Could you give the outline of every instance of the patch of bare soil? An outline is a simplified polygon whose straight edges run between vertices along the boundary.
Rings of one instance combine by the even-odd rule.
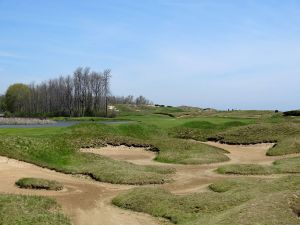
[[[0,192],[7,193],[37,195],[50,196],[56,199],[62,206],[65,213],[69,215],[74,224],[79,225],[142,225],[167,224],[168,222],[150,216],[145,214],[124,210],[116,207],[111,204],[111,199],[121,192],[134,187],[129,185],[119,185],[97,182],[82,176],[73,176],[60,173],[22,162],[4,157],[0,157]],[[86,152],[103,155],[118,160],[122,160],[141,165],[158,165],[175,167],[177,172],[173,177],[174,182],[161,185],[159,186],[177,194],[184,194],[202,191],[206,190],[208,185],[216,181],[232,177],[229,175],[221,175],[213,172],[218,166],[230,163],[248,163],[269,164],[279,158],[266,156],[266,152],[273,144],[263,144],[243,146],[226,145],[212,142],[205,142],[207,144],[222,148],[230,152],[228,155],[231,160],[227,162],[202,165],[178,165],[161,163],[154,161],[156,153],[140,148],[120,146],[116,147],[112,146],[96,149],[82,149],[81,152]],[[52,191],[38,190],[20,189],[15,185],[15,181],[23,177],[34,177],[55,180],[62,183],[65,188],[61,191]]]

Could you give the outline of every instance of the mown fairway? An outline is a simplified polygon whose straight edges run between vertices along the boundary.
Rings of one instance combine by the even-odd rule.
[[[201,111],[191,108],[157,107],[133,107],[122,105],[118,117],[112,120],[132,121],[126,124],[97,124],[93,122],[102,119],[82,118],[82,123],[70,127],[18,128],[0,129],[0,156],[19,160],[67,174],[88,176],[95,181],[123,185],[118,187],[118,191],[108,194],[110,201],[114,196],[113,203],[120,207],[165,218],[174,223],[183,224],[274,224],[299,224],[298,214],[300,209],[299,194],[300,183],[298,174],[300,173],[300,141],[300,120],[296,117],[285,117],[280,114],[267,111],[237,111],[229,112]],[[273,164],[260,163],[245,164],[231,163],[232,158],[227,150],[203,143],[208,140],[219,141],[223,143],[238,144],[275,143],[274,147],[266,151],[266,157],[276,157]],[[143,147],[156,152],[155,162],[143,166],[121,160],[117,160],[97,154],[80,152],[80,148],[99,148],[108,144],[116,146],[121,145]],[[21,207],[15,218],[17,222],[27,217],[27,207],[34,213],[37,208],[30,205],[36,200],[29,197],[17,197],[13,195],[2,195],[1,203],[19,201],[27,206]],[[188,174],[189,167],[194,180],[193,188],[184,191],[184,183],[179,190],[188,194],[178,196],[172,192],[179,181],[181,175]],[[63,222],[51,222],[46,215],[47,224],[68,224],[68,220],[58,214],[55,215]],[[36,217],[25,220],[24,224],[40,224]],[[250,175],[259,175],[259,178],[247,177],[233,177],[229,174]],[[159,187],[139,187],[126,185],[148,185],[150,184],[162,185]],[[7,206],[1,214],[3,222],[5,213],[12,209]],[[265,176],[271,174],[281,174],[276,176]],[[206,193],[198,193],[201,188]],[[205,181],[205,176],[212,178]],[[49,201],[41,197],[42,201]],[[65,202],[58,197],[58,201]],[[18,224],[16,221],[9,224]],[[245,154],[251,154],[248,150]],[[206,164],[212,164],[206,168]],[[55,118],[61,120],[66,118]],[[209,185],[209,189],[204,189]]]

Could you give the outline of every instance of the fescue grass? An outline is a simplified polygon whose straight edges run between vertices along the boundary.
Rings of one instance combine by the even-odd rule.
[[[45,167],[66,173],[79,174],[86,174],[99,181],[114,183],[133,184],[142,184],[163,183],[169,180],[169,175],[175,171],[169,168],[145,166],[140,166],[125,162],[113,160],[108,158],[97,155],[85,153],[81,153],[77,150],[76,137],[69,136],[69,138],[65,137],[10,137],[0,138],[0,155],[29,162],[40,166]],[[78,142],[84,145],[85,136],[81,136],[83,142]],[[74,143],[69,143],[70,140],[74,140]]]
[[[230,164],[228,165],[220,166],[217,170],[218,173],[225,174],[230,174],[249,175],[267,175],[277,173],[279,172],[274,167],[266,165],[250,164]]]
[[[218,141],[223,143],[234,144],[246,144],[269,143],[277,143],[274,147],[268,150],[267,155],[273,156],[278,155],[283,155],[295,153],[300,153],[300,123],[296,121],[290,120],[291,121],[264,123],[266,122],[261,123],[238,127],[234,127],[223,132],[218,133],[209,137],[208,140]]]
[[[63,189],[63,184],[53,180],[49,180],[40,178],[22,178],[17,181],[16,180],[16,185],[21,188],[30,189],[41,189],[58,191]]]
[[[250,225],[257,224],[270,225],[285,224],[294,225],[299,224],[298,216],[294,211],[299,208],[300,186],[300,176],[291,176],[278,179],[269,180],[254,178],[239,178],[221,181],[209,186],[213,192],[198,193],[187,195],[175,195],[165,190],[157,188],[136,188],[120,194],[113,199],[113,204],[123,208],[150,214],[154,216],[163,217],[176,224],[199,224],[214,225],[245,224]]]
[[[53,200],[45,197],[31,196],[14,195],[0,194],[0,224],[3,225],[71,225],[70,220],[60,212],[61,210],[60,206]]]
[[[210,118],[210,120],[191,120],[184,123],[172,129],[170,134],[174,136],[174,137],[186,139],[192,139],[201,141],[205,141],[210,137],[215,134],[222,131],[227,130],[233,127],[235,127],[244,126],[249,124],[254,123],[254,121],[250,119],[246,119],[218,118]]]
[[[226,161],[228,158],[225,154],[224,150],[198,143],[193,143],[189,141],[177,139],[169,137],[167,131],[154,124],[142,123],[109,125],[90,123],[82,123],[69,127],[52,129],[48,128],[36,128],[26,132],[26,129],[4,129],[0,131],[3,135],[0,136],[0,155],[33,163],[40,166],[45,167],[66,173],[79,174],[86,174],[99,181],[114,183],[129,184],[158,184],[170,181],[170,175],[175,171],[169,168],[148,166],[140,166],[125,162],[113,160],[108,158],[92,154],[82,153],[78,152],[81,147],[101,147],[108,143],[114,145],[124,144],[130,146],[138,146],[149,147],[156,150],[160,149],[157,160],[163,162],[167,162],[187,164],[199,164]],[[23,135],[21,131],[25,131]]]
[[[0,129],[0,155],[25,161],[66,173],[89,175],[96,180],[106,182],[124,184],[159,184],[169,181],[174,170],[169,168],[153,166],[140,166],[125,162],[118,161],[90,153],[80,153],[79,148],[84,147],[100,147],[107,144],[150,147],[159,151],[156,160],[161,162],[187,164],[199,164],[228,161],[225,150],[184,139],[213,140],[234,144],[248,144],[264,142],[276,142],[276,146],[268,151],[268,155],[281,155],[299,152],[300,120],[296,118],[284,117],[280,114],[275,114],[269,111],[243,111],[221,112],[212,110],[160,107],[156,108],[145,106],[138,107],[124,106],[116,106],[120,111],[119,116],[112,120],[130,120],[136,122],[131,124],[118,124],[110,125],[96,124],[92,122],[103,120],[102,118],[77,118],[77,120],[90,122],[75,125],[71,127]],[[166,218],[177,224],[204,224],[208,225],[251,224],[273,225],[282,224],[300,224],[296,213],[300,210],[299,201],[295,196],[299,196],[300,178],[295,176],[272,180],[252,178],[237,178],[233,180],[220,181],[209,186],[213,191],[182,196],[174,195],[164,190],[155,188],[137,188],[121,194],[113,200],[114,204],[124,208],[148,213],[152,215]],[[300,173],[300,157],[288,159],[278,160],[271,166],[257,165],[228,165],[218,169],[226,173],[247,174]],[[48,208],[34,208],[35,200],[29,199],[27,212],[13,212],[23,216],[17,222],[12,222],[12,218],[7,218],[8,211],[4,211],[0,206],[0,224],[50,224],[32,217],[41,214],[39,210]],[[8,206],[28,197],[11,196],[11,204],[2,203]],[[35,221],[26,223],[24,213]],[[54,224],[69,224],[58,221],[53,216]],[[18,206],[12,205],[19,210],[27,209]],[[56,211],[51,208],[50,213]]]
[[[298,143],[300,128],[299,121],[263,111],[214,112],[209,116],[200,114],[192,118],[172,118],[168,116],[154,114],[158,113],[187,113],[187,109],[172,107],[157,107],[140,106],[136,108],[128,106],[119,106],[121,111],[125,108],[121,117],[114,118],[117,120],[121,119],[134,121],[138,123],[108,125],[92,123],[81,123],[71,127],[14,129],[0,129],[0,154],[9,157],[25,161],[67,173],[74,173],[87,174],[96,179],[102,181],[117,183],[133,183],[138,179],[145,178],[140,181],[136,181],[139,184],[150,183],[161,183],[170,179],[167,174],[172,172],[167,169],[137,166],[132,164],[113,160],[104,157],[79,153],[80,147],[100,147],[106,144],[150,147],[159,151],[156,160],[161,162],[187,164],[200,164],[222,162],[229,160],[224,150],[178,138],[193,138],[199,140],[206,140],[210,138],[215,138],[214,140],[236,144],[244,143],[245,144],[276,141],[277,145],[268,151],[268,155],[278,155],[299,152]],[[121,171],[132,171],[128,176]],[[116,168],[113,172],[107,167]],[[90,121],[94,118],[82,118]],[[238,115],[238,118],[233,118],[232,115]],[[95,118],[96,121],[104,118]],[[185,133],[182,137],[179,132]]]
[[[274,147],[268,150],[267,155],[272,156],[284,155],[296,153],[300,153],[300,135],[293,135],[295,136],[290,136],[280,139]]]
[[[155,145],[160,149],[160,152],[156,158],[157,161],[168,163],[183,164],[206,164],[211,163],[228,161],[230,159],[223,153],[229,153],[222,149],[204,144],[197,142],[193,142],[188,140],[168,139],[172,143],[172,147],[169,142],[159,142]]]
[[[291,158],[283,159],[275,161],[273,167],[277,169],[281,173],[300,173],[300,157],[295,157]]]
[[[273,163],[273,165],[268,165],[246,164],[232,164],[220,166],[216,171],[222,174],[227,174],[248,175],[267,175],[271,174],[290,173],[299,173],[300,175],[300,157],[293,157],[295,158],[290,158],[278,160]]]
[[[296,123],[286,122],[281,123],[264,123],[254,124],[246,126],[236,127],[227,131],[223,132],[211,137],[211,138],[221,142],[232,144],[254,144],[259,143],[276,142],[283,138],[289,137],[295,135],[300,135],[300,124]]]
[[[130,209],[135,211],[147,213],[157,217],[162,217],[167,219],[176,224],[180,224],[196,220],[200,213],[218,213],[240,203],[248,200],[248,196],[244,195],[226,196],[211,192],[203,194],[194,194],[183,196],[176,196],[165,190],[158,188],[136,188],[123,193],[113,199],[113,204],[123,208]]]

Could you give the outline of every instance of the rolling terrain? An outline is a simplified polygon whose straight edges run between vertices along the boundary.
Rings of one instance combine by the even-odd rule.
[[[21,219],[26,224],[124,224],[256,224],[299,224],[300,151],[298,142],[300,135],[300,120],[296,117],[289,117],[269,111],[243,111],[223,112],[183,107],[137,107],[118,105],[119,115],[112,120],[131,121],[131,123],[99,124],[95,118],[80,118],[79,123],[69,127],[11,128],[0,128],[0,177],[2,181],[0,187],[1,205],[5,205],[9,202],[16,202],[16,198],[23,199],[26,195],[26,200],[18,200],[22,206],[11,222],[5,216],[12,208],[5,207],[0,210],[0,224],[17,224]],[[57,181],[63,185],[62,191],[21,189],[15,185],[16,181],[25,177],[42,178]],[[33,207],[36,195],[41,196],[39,202],[46,204],[45,211],[38,211],[37,207]],[[55,207],[57,211],[53,217],[51,207]],[[53,118],[59,120],[67,120],[64,118]]]

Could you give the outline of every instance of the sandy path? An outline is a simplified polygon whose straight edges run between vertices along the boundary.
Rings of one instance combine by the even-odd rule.
[[[111,203],[111,199],[119,193],[135,186],[127,185],[116,185],[98,182],[79,176],[72,176],[45,169],[26,163],[3,157],[0,157],[0,192],[5,193],[42,195],[54,197],[62,206],[65,213],[70,216],[74,224],[79,225],[150,225],[168,223],[145,214],[132,212],[115,207]],[[223,148],[230,152],[229,156],[231,161],[223,163],[219,163],[204,165],[182,165],[166,164],[153,161],[156,155],[154,152],[148,151],[138,148],[130,148],[123,146],[114,147],[110,146],[98,149],[82,149],[83,152],[89,152],[106,156],[118,160],[122,160],[141,165],[159,165],[175,167],[177,172],[173,177],[174,182],[159,186],[177,194],[184,194],[206,190],[208,185],[215,181],[228,178],[233,176],[216,174],[214,171],[218,166],[230,163],[250,163],[269,164],[280,157],[269,157],[265,155],[267,151],[273,144],[262,144],[246,146],[234,146],[210,142],[205,144],[207,144]],[[35,177],[40,178],[53,179],[63,183],[66,188],[58,192],[53,191],[29,190],[24,190],[17,188],[14,184],[20,177]]]

